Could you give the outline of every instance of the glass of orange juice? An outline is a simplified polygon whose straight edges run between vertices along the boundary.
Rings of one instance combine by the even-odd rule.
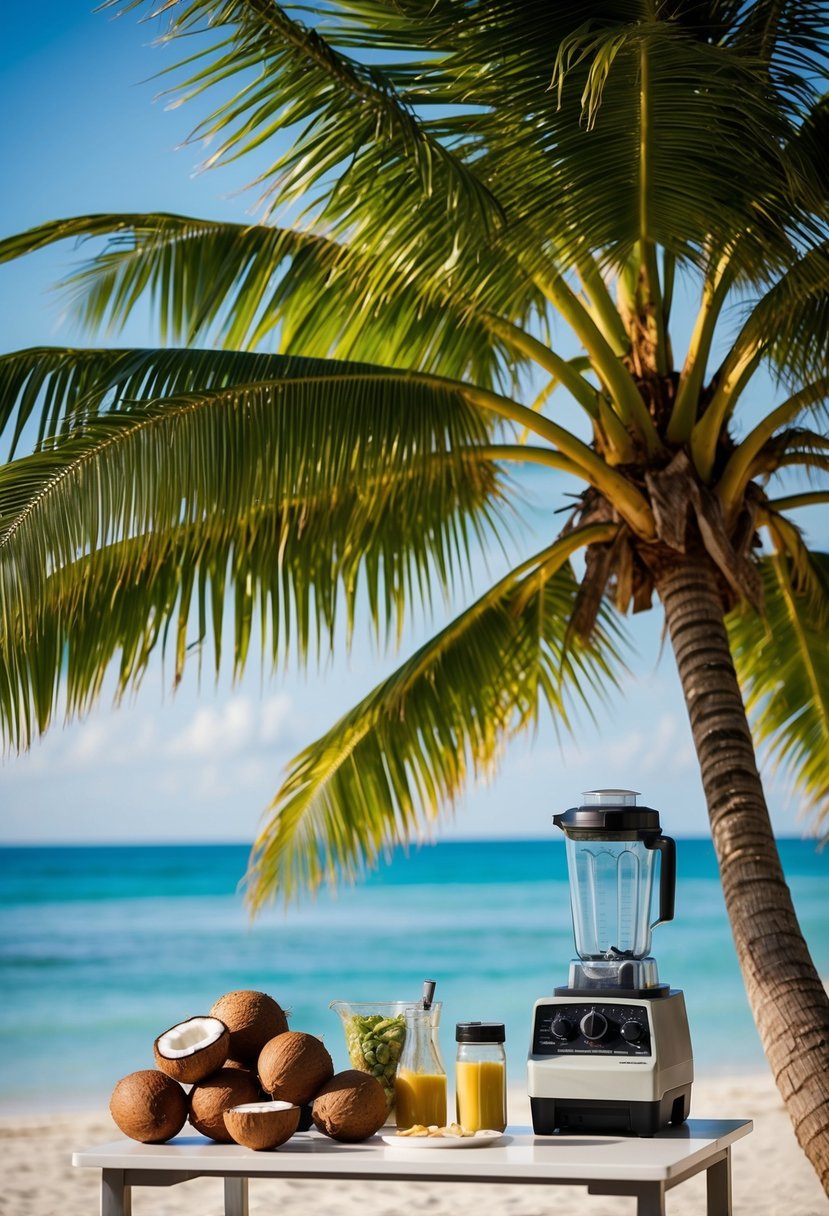
[[[507,1122],[506,1103],[506,1065],[504,1048],[505,1026],[501,1023],[466,1022],[456,1024],[457,1051],[455,1072],[456,1088],[457,1121],[466,1131],[489,1130],[504,1131]]]

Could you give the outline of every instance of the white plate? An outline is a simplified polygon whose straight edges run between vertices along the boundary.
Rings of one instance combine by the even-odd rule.
[[[392,1148],[411,1149],[464,1149],[484,1147],[505,1138],[502,1132],[495,1131],[482,1131],[468,1137],[446,1136],[401,1136],[393,1134],[380,1136],[384,1143]]]

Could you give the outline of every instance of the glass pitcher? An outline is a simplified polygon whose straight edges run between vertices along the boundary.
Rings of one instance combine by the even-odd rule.
[[[432,1032],[431,1011],[416,1007],[406,1009],[406,1033],[404,1047],[394,1081],[395,1101],[395,1117],[398,1129],[408,1128],[417,1125],[443,1127],[447,1118],[447,1080],[445,1070],[435,1050]]]

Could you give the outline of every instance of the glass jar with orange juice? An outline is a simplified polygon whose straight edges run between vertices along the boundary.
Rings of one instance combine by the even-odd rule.
[[[406,1033],[404,1046],[394,1081],[395,1116],[397,1127],[402,1130],[418,1124],[426,1126],[445,1126],[447,1115],[447,1083],[445,1071],[435,1048],[431,1012],[427,1009],[416,1007],[406,1009]]]
[[[456,1024],[457,1051],[455,1072],[457,1112],[457,1121],[465,1130],[474,1131],[485,1129],[504,1131],[507,1122],[506,1093],[505,1026],[501,1023],[468,1022]]]

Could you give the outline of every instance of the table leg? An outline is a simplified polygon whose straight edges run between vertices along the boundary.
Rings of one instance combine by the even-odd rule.
[[[709,1167],[706,1171],[707,1193],[707,1216],[731,1216],[732,1208],[730,1148],[728,1148],[722,1158]]]
[[[665,1216],[665,1189],[663,1183],[643,1183],[640,1187],[637,1200],[636,1216]]]
[[[225,1216],[249,1216],[248,1193],[248,1177],[225,1177],[224,1182],[224,1210]]]
[[[131,1216],[132,1207],[131,1200],[131,1187],[125,1183],[125,1174],[123,1170],[103,1169],[101,1185],[101,1201],[100,1208],[101,1216]]]

